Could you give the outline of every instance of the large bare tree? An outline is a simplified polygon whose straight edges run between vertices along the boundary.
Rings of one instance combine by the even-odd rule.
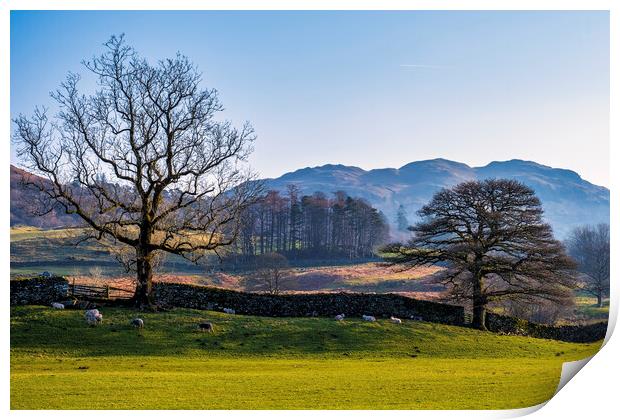
[[[567,245],[570,255],[578,262],[578,270],[585,275],[581,288],[591,295],[597,298],[597,303],[598,307],[602,307],[604,298],[609,296],[610,266],[610,229],[608,224],[600,224],[595,226],[583,226],[575,228],[571,233],[567,241]]]
[[[237,233],[239,214],[255,200],[260,184],[249,181],[253,178],[244,163],[255,137],[249,122],[237,129],[229,122],[216,120],[216,115],[223,110],[216,90],[201,87],[201,75],[193,63],[182,54],[151,64],[125,43],[123,36],[112,36],[101,55],[83,63],[97,81],[97,90],[88,96],[79,92],[79,75],[70,73],[59,89],[51,94],[59,109],[54,117],[48,116],[46,110],[37,108],[31,117],[21,115],[14,120],[16,127],[14,137],[22,164],[41,177],[24,180],[41,191],[46,200],[41,211],[46,212],[59,203],[67,213],[78,215],[96,239],[109,239],[135,250],[131,264],[137,273],[137,284],[134,299],[139,306],[153,306],[152,289],[153,261],[157,253],[172,253],[194,261],[233,242]]]
[[[543,211],[539,200],[530,188],[514,180],[489,180],[464,182],[450,189],[442,189],[418,213],[422,220],[409,229],[415,234],[407,244],[392,244],[384,249],[389,261],[408,268],[436,264],[442,264],[448,268],[442,272],[440,280],[447,287],[449,297],[454,300],[471,302],[473,309],[473,327],[485,329],[486,306],[491,302],[508,299],[517,302],[561,301],[571,297],[571,290],[575,285],[572,271],[576,264],[565,253],[564,246],[554,238],[551,227],[542,220]]]

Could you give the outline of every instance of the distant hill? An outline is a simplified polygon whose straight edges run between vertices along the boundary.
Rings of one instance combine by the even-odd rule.
[[[587,223],[609,223],[609,191],[606,187],[597,186],[583,179],[573,171],[545,166],[532,161],[514,160],[502,162],[494,162],[482,167],[471,167],[462,163],[441,159],[412,162],[397,169],[393,168],[377,169],[367,171],[357,167],[331,164],[312,168],[305,168],[285,174],[278,178],[264,180],[267,189],[285,191],[289,184],[296,184],[304,194],[310,194],[316,191],[331,192],[342,190],[352,196],[365,198],[373,206],[384,212],[390,222],[394,227],[398,207],[402,204],[407,211],[409,221],[413,223],[416,219],[416,211],[428,201],[437,190],[452,186],[462,181],[489,178],[508,178],[518,180],[533,188],[543,203],[546,218],[553,227],[558,237],[563,238],[575,226]]]
[[[25,225],[43,228],[49,228],[75,226],[79,224],[78,216],[66,214],[63,208],[59,205],[53,209],[50,213],[39,216],[32,215],[35,205],[42,196],[39,191],[23,184],[22,179],[29,179],[34,181],[41,178],[15,166],[10,165],[10,198],[11,202],[10,211],[10,222],[11,226],[18,225]]]
[[[516,179],[533,188],[543,203],[546,218],[553,227],[558,237],[563,238],[575,226],[587,223],[609,222],[609,190],[586,181],[573,171],[545,166],[532,161],[514,160],[502,162],[494,162],[482,167],[471,167],[462,163],[441,159],[410,162],[398,169],[393,168],[377,169],[367,171],[357,167],[331,164],[310,168],[304,168],[285,174],[278,178],[264,180],[266,188],[285,192],[288,185],[293,184],[298,186],[303,194],[311,194],[317,191],[329,193],[341,190],[354,197],[362,197],[385,214],[392,226],[394,226],[398,207],[402,204],[406,210],[410,222],[415,222],[417,210],[429,200],[435,192],[444,187],[449,187],[466,180],[493,178],[505,178]],[[34,202],[37,193],[26,189],[18,182],[25,171],[11,165],[11,225],[24,224],[46,228],[75,225],[79,222],[74,216],[66,215],[59,209],[45,216],[35,217],[28,212],[28,203]]]

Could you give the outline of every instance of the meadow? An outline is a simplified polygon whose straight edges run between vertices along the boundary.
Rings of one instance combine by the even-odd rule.
[[[59,311],[39,306],[11,307],[11,409],[20,409],[394,409],[501,409],[525,407],[544,402],[552,396],[557,386],[563,362],[581,359],[596,353],[601,343],[578,344],[514,336],[503,336],[465,328],[407,320],[399,326],[382,319],[373,324],[350,318],[341,323],[325,318],[274,318],[231,315],[215,312],[177,309],[165,312],[138,313],[131,309],[103,307],[104,323],[97,327],[88,327],[82,317],[82,311],[70,310]],[[215,324],[214,334],[198,331],[197,323],[207,320]],[[135,330],[128,323],[136,315],[145,320],[144,330]]]

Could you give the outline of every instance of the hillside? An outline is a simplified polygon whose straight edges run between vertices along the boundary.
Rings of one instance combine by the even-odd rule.
[[[573,171],[545,166],[534,162],[519,160],[492,162],[482,167],[471,167],[462,163],[441,159],[412,162],[397,169],[393,168],[366,170],[357,167],[330,164],[317,167],[300,169],[277,178],[264,180],[266,188],[286,192],[287,186],[293,184],[298,186],[303,194],[311,194],[317,191],[329,193],[341,190],[353,197],[363,198],[386,215],[390,223],[394,226],[397,209],[402,204],[406,209],[410,222],[415,222],[415,212],[430,199],[435,192],[444,187],[449,187],[466,180],[490,178],[509,178],[521,181],[533,188],[542,201],[546,218],[551,224],[559,237],[565,237],[573,227],[581,224],[609,222],[609,190],[586,181]],[[32,216],[28,210],[28,203],[34,203],[38,193],[27,189],[18,181],[26,172],[11,165],[11,225],[22,224],[46,228],[77,225],[76,217],[66,215],[59,209],[40,217]]]
[[[79,225],[79,220],[77,216],[66,214],[61,206],[57,206],[50,212],[44,215],[35,216],[33,213],[37,202],[42,199],[43,195],[37,190],[30,186],[24,184],[23,180],[31,180],[35,182],[40,182],[41,178],[15,166],[10,165],[10,222],[11,226],[20,225],[32,226],[42,228],[67,227]],[[43,183],[48,183],[44,179]]]
[[[552,226],[559,237],[564,237],[574,226],[586,223],[594,223],[609,222],[609,190],[586,181],[573,171],[549,167],[531,161],[515,160],[503,162],[494,162],[482,167],[471,167],[462,163],[441,159],[411,162],[397,169],[393,168],[375,169],[367,171],[357,167],[338,165],[327,165],[311,168],[306,168],[285,174],[278,178],[265,180],[266,188],[285,191],[289,184],[297,185],[304,194],[310,194],[316,191],[331,192],[342,190],[355,197],[362,197],[385,214],[390,222],[394,225],[397,209],[401,204],[405,207],[410,222],[415,222],[415,212],[429,200],[437,190],[468,180],[491,178],[508,178],[518,180],[533,188],[543,203],[546,218]]]

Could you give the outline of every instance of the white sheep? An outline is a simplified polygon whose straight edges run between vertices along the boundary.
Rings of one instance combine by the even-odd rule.
[[[143,320],[139,318],[136,318],[130,321],[131,325],[136,328],[141,329],[144,327],[144,322]]]
[[[57,309],[65,309],[65,307],[62,303],[54,302],[51,305],[52,308]]]
[[[364,315],[362,317],[364,321],[373,322],[377,321],[376,320],[376,318],[374,316]]]
[[[401,319],[391,316],[390,318],[391,322],[396,324],[400,324],[402,323]]]
[[[89,325],[93,326],[97,325],[102,322],[102,314],[96,309],[90,309],[92,310],[87,310],[84,315],[86,321]]]
[[[345,317],[345,316],[344,312],[343,314],[336,315],[335,318],[336,321],[343,321]]]
[[[223,308],[223,312],[229,314],[235,314],[235,310],[230,308]]]

